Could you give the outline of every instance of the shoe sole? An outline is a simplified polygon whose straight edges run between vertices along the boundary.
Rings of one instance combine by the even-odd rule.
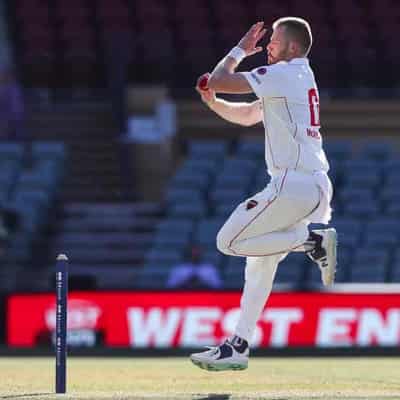
[[[248,365],[246,364],[239,364],[235,363],[229,364],[213,364],[205,362],[203,362],[190,358],[191,362],[198,367],[205,370],[215,372],[231,370],[234,371],[244,370],[247,369]]]
[[[328,265],[322,274],[323,280],[323,285],[328,286],[334,284],[337,262],[337,231],[333,228],[327,229],[327,239],[328,243],[326,248],[327,254]]]

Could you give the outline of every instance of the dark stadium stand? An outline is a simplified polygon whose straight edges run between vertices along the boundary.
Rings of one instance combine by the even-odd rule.
[[[385,0],[383,6],[372,0],[310,0],[299,2],[291,0],[276,0],[251,4],[243,0],[228,1],[186,0],[19,0],[9,3],[9,17],[13,22],[12,35],[15,40],[17,58],[25,85],[36,87],[106,87],[105,64],[111,59],[107,49],[110,41],[117,41],[123,53],[129,54],[127,73],[131,82],[167,82],[180,91],[193,87],[193,77],[211,69],[215,64],[240,38],[252,22],[263,19],[269,25],[276,18],[287,15],[295,15],[309,19],[313,29],[316,44],[310,56],[321,88],[334,90],[346,89],[351,96],[351,89],[364,88],[387,88],[386,95],[394,88],[399,87],[398,70],[400,63],[396,35],[400,25],[400,6],[396,0]],[[259,54],[243,64],[244,69],[263,63],[265,55]]]

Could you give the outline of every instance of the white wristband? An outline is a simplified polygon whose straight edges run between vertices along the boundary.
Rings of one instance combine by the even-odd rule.
[[[246,56],[246,52],[241,48],[237,46],[236,46],[231,49],[227,56],[232,57],[238,63],[240,63]]]

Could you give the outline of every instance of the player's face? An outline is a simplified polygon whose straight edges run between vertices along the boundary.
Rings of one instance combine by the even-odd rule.
[[[285,34],[285,27],[280,26],[276,28],[273,32],[271,36],[270,41],[267,46],[268,58],[268,64],[274,64],[280,61],[290,60],[289,47],[289,42]]]

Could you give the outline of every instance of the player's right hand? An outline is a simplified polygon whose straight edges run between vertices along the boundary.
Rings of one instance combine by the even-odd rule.
[[[257,44],[263,37],[266,33],[266,29],[264,26],[264,22],[260,21],[251,26],[249,30],[242,38],[239,42],[237,46],[244,50],[247,56],[250,56],[262,51],[264,47],[260,46],[257,46]]]
[[[209,104],[213,103],[216,99],[216,92],[208,87],[204,86],[204,80],[208,80],[210,73],[207,72],[199,77],[197,80],[196,88],[197,92],[201,95],[201,98],[204,103]]]

